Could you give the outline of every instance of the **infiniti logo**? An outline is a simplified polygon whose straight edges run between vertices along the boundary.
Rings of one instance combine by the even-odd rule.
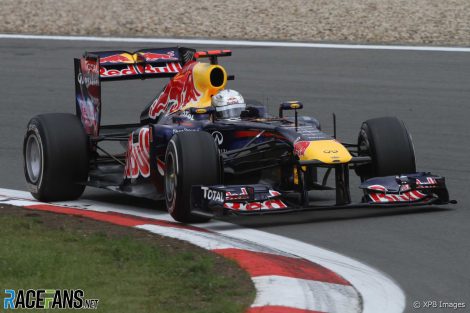
[[[217,145],[221,145],[223,143],[224,139],[222,133],[221,133],[218,131],[214,131],[212,134],[213,137],[215,142]]]

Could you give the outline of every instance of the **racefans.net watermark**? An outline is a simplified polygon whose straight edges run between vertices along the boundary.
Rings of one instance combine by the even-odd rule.
[[[465,302],[448,301],[436,300],[426,300],[424,301],[413,301],[412,304],[413,309],[417,310],[424,309],[447,309],[454,310],[465,309],[467,306]]]
[[[3,310],[26,309],[97,309],[98,307],[99,299],[86,299],[84,291],[80,289],[4,289],[5,294],[3,298]]]

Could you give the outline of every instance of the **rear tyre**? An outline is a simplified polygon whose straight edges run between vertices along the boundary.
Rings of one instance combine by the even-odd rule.
[[[373,177],[396,175],[416,172],[415,157],[414,150],[411,138],[403,122],[395,117],[381,117],[367,120],[363,123],[358,137],[359,156],[369,156],[373,159],[371,164],[360,166],[356,168],[356,173],[364,180]]]
[[[35,116],[28,124],[23,146],[23,156],[25,177],[33,196],[40,201],[51,201],[72,200],[76,199],[82,195],[88,175],[88,139],[80,121],[75,115],[69,114],[56,113]]]
[[[167,147],[165,159],[165,198],[168,211],[176,221],[187,223],[202,222],[207,222],[209,218],[191,214],[190,208],[191,188],[194,185],[215,185],[220,183],[221,171],[219,153],[218,148],[212,136],[208,133],[202,131],[198,132],[183,132],[175,134],[170,141]]]

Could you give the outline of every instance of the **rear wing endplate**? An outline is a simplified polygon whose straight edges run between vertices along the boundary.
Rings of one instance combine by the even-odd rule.
[[[74,59],[75,75],[75,89],[76,111],[76,115],[80,118],[85,130],[88,135],[97,136],[99,133],[100,120],[101,114],[101,85],[99,71],[99,58],[96,56],[85,56],[80,59]]]

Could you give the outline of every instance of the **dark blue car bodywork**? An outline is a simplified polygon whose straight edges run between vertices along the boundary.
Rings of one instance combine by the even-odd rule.
[[[282,104],[278,118],[267,114],[264,106],[248,104],[247,110],[239,118],[231,120],[217,120],[211,107],[200,111],[192,107],[161,115],[156,119],[148,118],[148,108],[141,114],[141,124],[100,126],[101,103],[100,94],[100,82],[108,80],[159,77],[172,77],[178,72],[178,68],[171,72],[147,74],[130,71],[132,77],[117,76],[112,79],[101,73],[129,70],[129,63],[110,62],[100,65],[100,58],[109,57],[111,52],[86,54],[83,59],[76,59],[77,114],[81,119],[90,138],[90,145],[92,153],[88,185],[107,189],[145,198],[164,199],[165,153],[171,138],[179,132],[196,132],[203,131],[211,134],[218,146],[222,167],[222,183],[214,186],[193,185],[191,195],[191,208],[194,213],[209,217],[215,214],[266,214],[330,208],[406,206],[437,204],[446,204],[450,202],[444,178],[427,173],[402,173],[398,175],[372,178],[362,181],[363,197],[361,203],[351,204],[349,185],[349,171],[372,161],[371,157],[358,154],[356,144],[344,144],[353,158],[347,163],[327,164],[314,160],[301,160],[295,152],[297,142],[336,139],[322,131],[319,123],[314,117],[296,116],[301,107],[292,107],[296,117],[283,117],[283,109],[291,111],[290,103]],[[170,62],[166,59],[148,62],[152,66],[175,64],[181,67],[193,59],[194,51],[184,48],[160,49],[160,54],[170,55]],[[336,196],[334,202],[316,206],[307,193],[311,190],[335,190]],[[118,141],[127,144],[127,150],[120,154],[109,153],[99,146],[104,141]],[[334,187],[327,185],[329,174],[334,176]],[[325,168],[326,172],[320,180],[318,176],[318,168]],[[83,62],[88,62],[90,70],[83,68]],[[136,64],[135,71],[139,70]]]

